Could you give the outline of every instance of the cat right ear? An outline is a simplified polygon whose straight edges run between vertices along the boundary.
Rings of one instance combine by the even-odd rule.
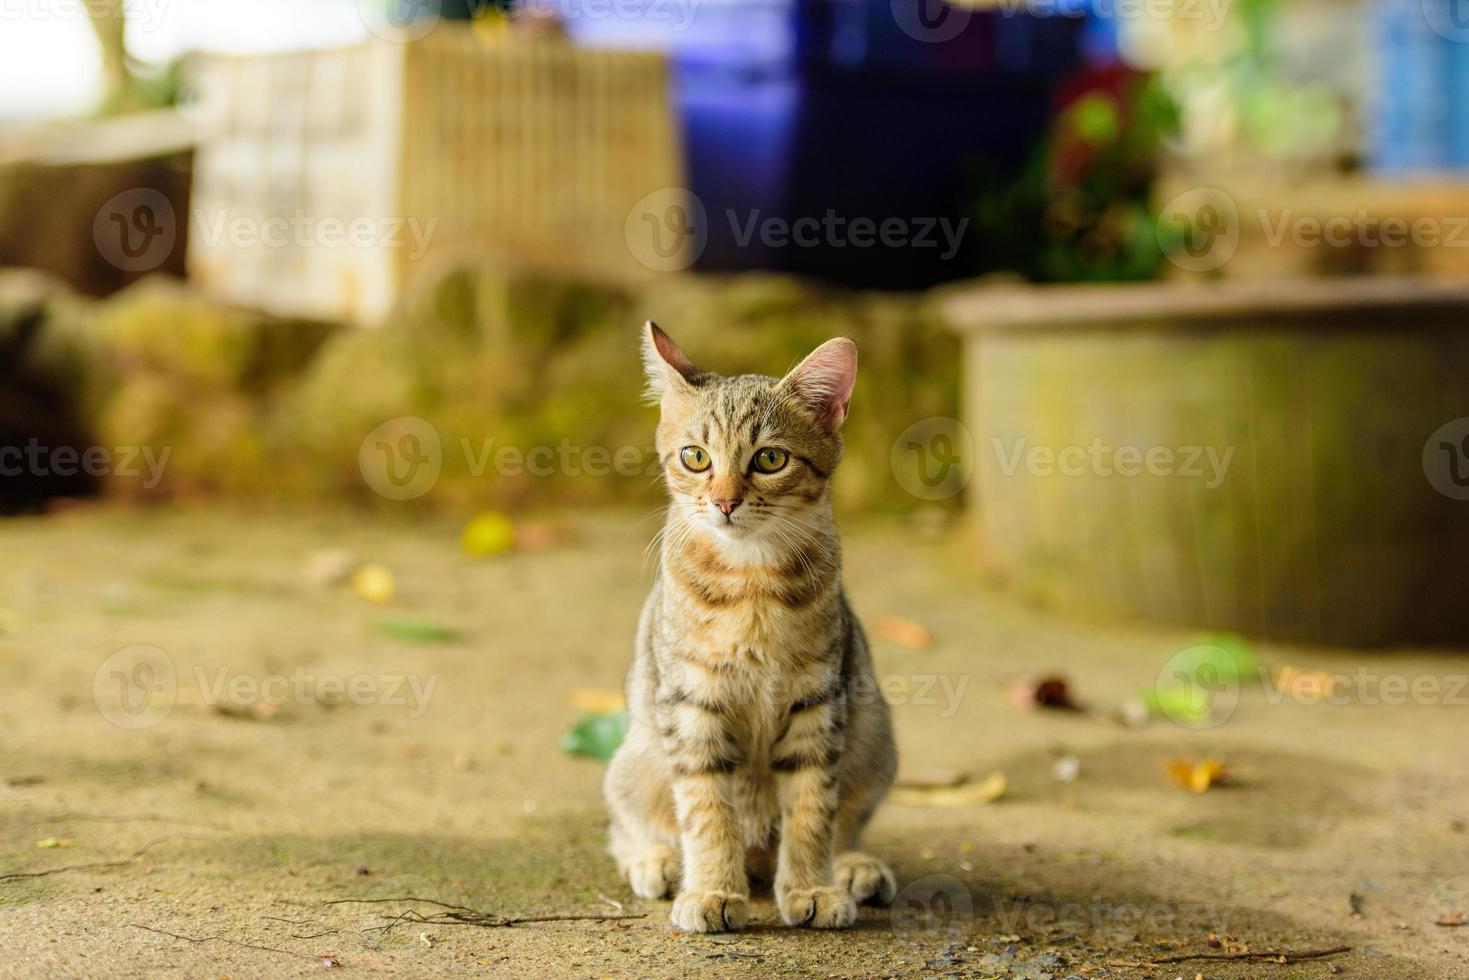
[[[649,403],[659,403],[670,394],[691,392],[700,372],[667,334],[650,319],[645,325],[643,332],[642,352],[646,381],[646,395]]]

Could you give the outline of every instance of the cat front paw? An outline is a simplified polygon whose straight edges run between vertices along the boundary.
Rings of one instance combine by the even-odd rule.
[[[748,900],[746,896],[729,892],[708,891],[704,892],[682,892],[674,901],[671,913],[672,924],[679,930],[697,933],[713,933],[737,931],[744,928],[748,920]]]
[[[894,874],[885,863],[869,855],[858,852],[847,852],[837,857],[834,864],[834,875],[837,886],[848,891],[858,904],[870,904],[885,907],[891,905],[896,895],[896,880]]]
[[[777,902],[782,920],[788,925],[827,929],[847,928],[855,922],[857,917],[857,907],[852,895],[846,888],[828,886],[809,889],[790,889],[778,891]]]
[[[624,876],[635,894],[644,899],[665,899],[672,893],[679,879],[680,865],[678,854],[671,847],[658,847],[647,850],[625,864],[622,869]]]

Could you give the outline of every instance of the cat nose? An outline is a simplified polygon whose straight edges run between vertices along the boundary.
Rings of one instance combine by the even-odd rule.
[[[713,502],[718,509],[728,518],[742,502],[742,498],[715,500]]]

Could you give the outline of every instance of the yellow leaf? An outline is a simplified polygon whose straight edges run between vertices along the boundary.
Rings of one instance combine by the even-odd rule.
[[[998,771],[992,773],[982,782],[949,787],[900,787],[892,790],[889,797],[893,803],[903,806],[946,808],[979,805],[993,801],[1004,794],[1007,784],[1005,775]]]
[[[1225,781],[1227,774],[1222,761],[1212,758],[1206,758],[1198,762],[1187,759],[1177,759],[1169,761],[1165,768],[1170,779],[1176,784],[1196,794],[1202,794],[1212,787]]]
[[[352,587],[355,593],[362,598],[379,605],[384,605],[392,600],[396,591],[395,577],[390,569],[380,564],[367,564],[358,569],[352,578]]]
[[[572,688],[567,693],[567,700],[571,706],[588,713],[599,714],[611,714],[622,710],[627,706],[622,690],[595,688]]]
[[[47,837],[37,842],[36,846],[43,849],[60,848],[65,848],[74,846],[74,842],[70,839],[53,837]]]
[[[471,556],[485,557],[509,552],[515,545],[516,529],[511,519],[503,513],[491,511],[478,514],[464,529],[461,542],[463,550]]]

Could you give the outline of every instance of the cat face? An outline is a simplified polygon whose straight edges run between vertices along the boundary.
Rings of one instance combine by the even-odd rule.
[[[696,368],[665,333],[651,322],[645,326],[644,357],[650,396],[657,399],[661,410],[656,443],[677,518],[692,528],[711,531],[725,540],[760,540],[797,546],[813,532],[813,519],[827,508],[829,481],[842,455],[840,430],[848,409],[856,371],[856,346],[844,337],[826,342],[782,379],[755,375],[722,377]]]

